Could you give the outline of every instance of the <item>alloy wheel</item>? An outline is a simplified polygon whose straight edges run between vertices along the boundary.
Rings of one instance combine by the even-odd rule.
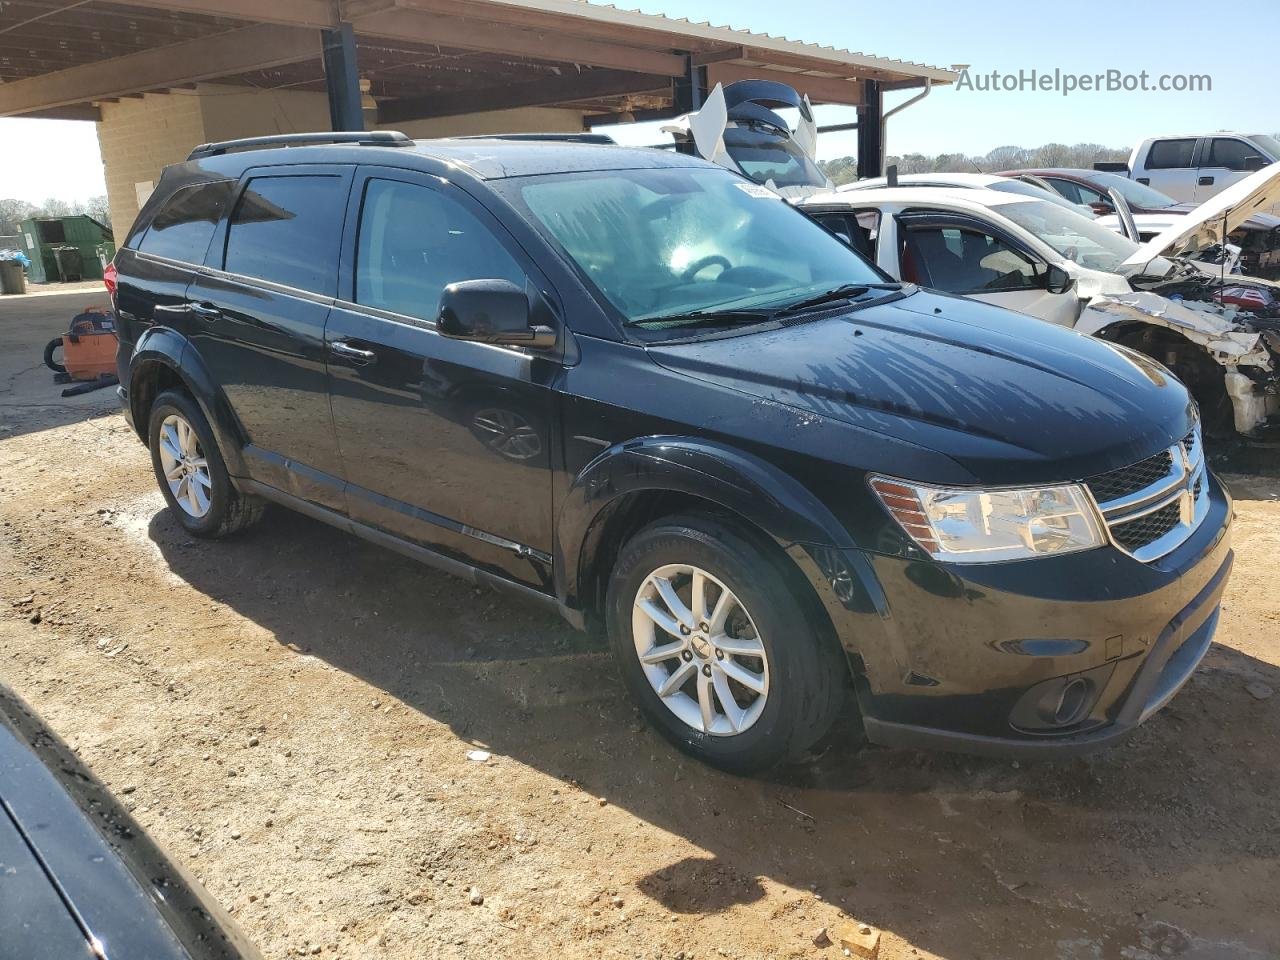
[[[159,434],[159,450],[162,472],[176,503],[188,515],[197,519],[203,518],[211,508],[212,481],[207,460],[195,431],[188,421],[178,414],[171,414],[162,421]]]
[[[697,731],[714,736],[733,736],[745,732],[759,719],[769,695],[769,660],[760,635],[744,605],[726,585],[703,569],[689,564],[668,564],[650,573],[641,584],[633,602],[632,629],[636,654],[647,680],[664,705],[680,720]]]

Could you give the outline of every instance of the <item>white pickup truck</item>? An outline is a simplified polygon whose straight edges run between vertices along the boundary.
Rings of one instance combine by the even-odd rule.
[[[1280,160],[1280,140],[1271,135],[1220,132],[1206,135],[1169,136],[1148,138],[1135,147],[1128,161],[1128,176],[1140,183],[1146,184],[1179,201],[1201,203],[1251,173]]]

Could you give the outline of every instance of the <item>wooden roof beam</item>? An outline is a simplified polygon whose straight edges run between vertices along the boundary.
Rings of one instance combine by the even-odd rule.
[[[773,80],[788,84],[802,94],[807,94],[813,103],[830,103],[854,106],[863,103],[863,90],[860,82],[828,77],[817,77],[798,72],[787,72],[729,62],[720,62],[706,65],[708,87],[713,87],[718,83],[727,84],[746,79]]]
[[[265,23],[322,28],[334,27],[337,23],[336,5],[326,0],[239,0],[113,0],[114,3],[140,8],[161,10],[169,13],[178,12],[250,21],[254,23]]]
[[[357,36],[381,36],[459,49],[501,54],[672,77],[682,76],[686,69],[684,57],[673,53],[649,50],[608,41],[571,37],[548,30],[519,28],[497,23],[436,15],[415,10],[394,8],[368,14],[353,22]]]
[[[584,99],[632,94],[642,94],[670,89],[671,77],[614,70],[594,70],[580,74],[550,78],[475,90],[463,90],[383,102],[379,104],[378,123],[382,125],[408,121],[524,107],[553,106]]]
[[[57,72],[0,84],[0,116],[16,116],[59,107],[232,75],[320,57],[320,32],[309,28],[262,24],[64,69]]]

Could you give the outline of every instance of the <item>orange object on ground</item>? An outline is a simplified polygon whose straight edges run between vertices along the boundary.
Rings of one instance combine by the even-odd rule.
[[[117,337],[109,314],[87,311],[75,318],[68,333],[63,335],[63,365],[68,375],[74,380],[95,380],[104,375],[116,373]]]

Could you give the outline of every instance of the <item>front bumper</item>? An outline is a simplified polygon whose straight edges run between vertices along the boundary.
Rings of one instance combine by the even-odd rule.
[[[986,565],[951,565],[879,555],[810,551],[819,575],[814,578],[849,657],[868,739],[882,745],[935,748],[995,756],[1064,756],[1096,749],[1123,738],[1169,701],[1189,678],[1211,644],[1233,559],[1230,543],[1231,502],[1224,489],[1211,478],[1209,513],[1191,537],[1171,554],[1146,564],[1110,547],[1058,558]],[[1055,712],[1056,696],[1073,690],[1070,710]]]

